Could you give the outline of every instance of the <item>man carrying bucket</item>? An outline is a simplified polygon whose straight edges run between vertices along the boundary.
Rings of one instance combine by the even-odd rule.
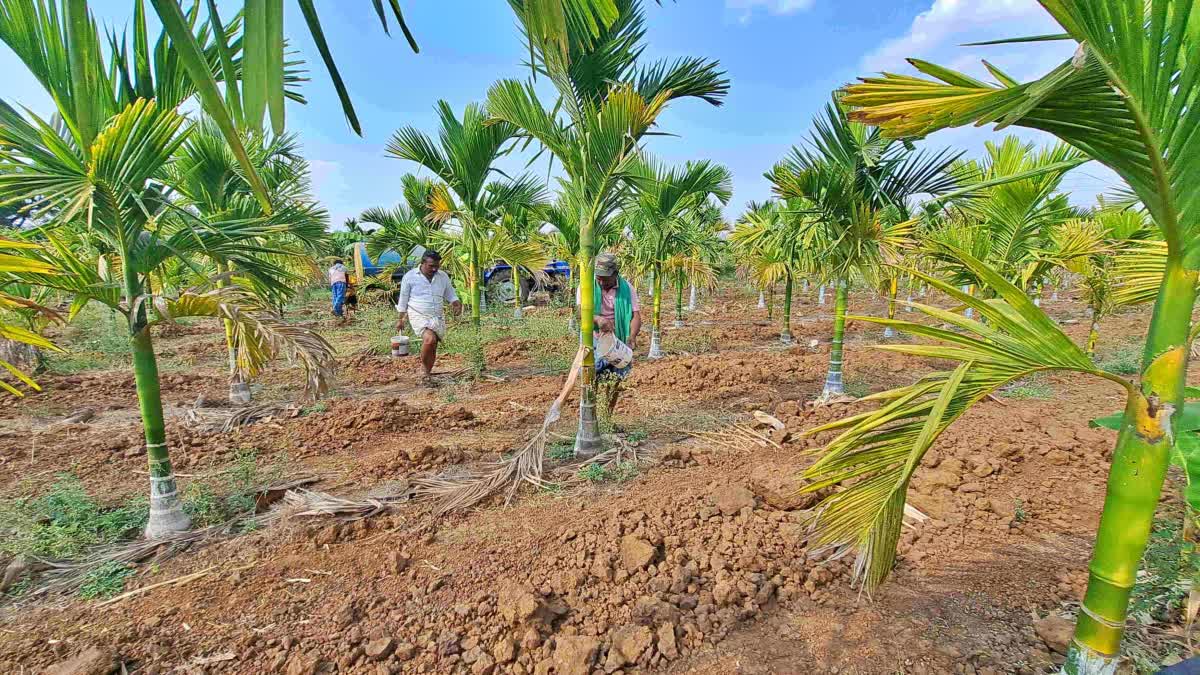
[[[403,332],[406,322],[411,325],[414,333],[422,338],[421,359],[424,383],[430,384],[440,341],[445,338],[446,326],[444,315],[444,303],[449,302],[455,315],[461,315],[463,305],[457,296],[449,276],[440,270],[441,256],[435,251],[426,249],[419,266],[406,273],[402,279],[400,292],[396,307],[400,315],[397,324],[397,332]]]
[[[594,288],[595,305],[594,324],[599,343],[608,342],[605,338],[609,335],[629,347],[630,353],[635,347],[642,322],[637,292],[619,273],[619,266],[616,256],[611,253],[602,253],[596,257]],[[611,363],[598,352],[595,362],[597,378],[612,378],[616,380],[606,403],[610,415],[615,407],[620,391],[620,382],[626,378],[632,369],[631,352],[629,362],[622,365]]]

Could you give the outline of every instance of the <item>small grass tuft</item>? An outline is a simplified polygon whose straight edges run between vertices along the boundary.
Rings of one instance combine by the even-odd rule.
[[[80,597],[84,599],[105,599],[117,595],[123,591],[126,579],[134,574],[134,570],[125,564],[115,561],[108,561],[88,571],[79,590]]]
[[[27,554],[50,559],[74,559],[91,547],[116,541],[141,530],[148,517],[148,503],[144,497],[135,498],[116,508],[105,508],[89,495],[78,478],[70,474],[61,474],[48,493],[40,498],[8,500],[0,504],[0,552],[12,555]]]
[[[1050,384],[1041,376],[1034,375],[1018,381],[1001,390],[1000,393],[1007,398],[1022,400],[1041,400],[1053,398],[1054,391]]]
[[[1099,361],[1098,365],[1102,370],[1121,375],[1134,375],[1140,373],[1143,348],[1141,344],[1124,344],[1106,358]]]
[[[558,461],[568,461],[574,458],[574,440],[559,440],[549,445],[547,449],[547,458]]]
[[[602,465],[593,463],[581,468],[578,472],[578,477],[592,483],[599,483],[603,482],[609,478],[609,473]]]

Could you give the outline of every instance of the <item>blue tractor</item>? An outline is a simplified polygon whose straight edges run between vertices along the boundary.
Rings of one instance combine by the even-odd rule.
[[[570,267],[567,262],[554,260],[548,263],[542,271],[544,276],[540,280],[531,275],[528,270],[523,270],[520,276],[520,304],[526,304],[530,293],[536,291],[545,291],[552,295],[563,294],[570,286]],[[517,290],[514,286],[512,278],[512,268],[506,263],[501,262],[484,271],[484,282],[488,303],[509,304],[513,303]]]

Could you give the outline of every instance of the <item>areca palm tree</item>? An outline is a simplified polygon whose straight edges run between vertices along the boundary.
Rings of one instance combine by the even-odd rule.
[[[522,276],[523,269],[530,273],[530,283],[534,284],[545,278],[544,267],[549,261],[549,243],[540,231],[545,221],[544,216],[549,206],[546,202],[532,205],[515,204],[505,209],[498,224],[500,229],[515,243],[533,244],[538,250],[538,260],[545,260],[540,267],[529,267],[528,264],[514,265],[510,263],[510,280],[497,288],[497,301],[504,302],[506,289],[511,285],[514,318],[523,318],[523,304],[527,297]]]
[[[416,246],[430,247],[433,233],[441,227],[442,223],[429,217],[431,212],[430,202],[433,192],[434,184],[432,180],[405,173],[401,180],[403,200],[392,209],[376,207],[365,210],[359,217],[360,222],[378,226],[366,236],[366,252],[373,258],[377,258],[387,251],[393,251],[402,256],[408,256]]]
[[[218,274],[218,286],[228,286],[235,277],[254,291],[265,302],[280,306],[302,279],[307,267],[306,259],[319,250],[326,238],[327,212],[314,202],[309,192],[308,164],[298,153],[298,145],[293,135],[276,136],[264,145],[246,134],[245,143],[274,204],[274,211],[268,215],[256,199],[232,152],[217,128],[204,119],[181,146],[167,169],[165,180],[176,194],[179,209],[166,214],[161,223],[164,227],[191,227],[187,221],[195,217],[213,223],[228,221],[256,221],[277,225],[251,249],[231,251],[223,255],[203,252],[188,265],[176,264],[182,270],[204,265],[204,275]],[[248,404],[252,396],[249,386],[240,373],[233,321],[224,320],[230,373],[230,402]]]
[[[28,315],[38,315],[51,319],[59,318],[55,313],[24,296],[29,287],[26,281],[26,275],[33,274],[51,276],[59,272],[53,265],[20,255],[24,251],[39,246],[35,243],[0,237],[0,282],[6,290],[0,291],[0,310]],[[60,350],[52,342],[34,330],[5,322],[0,322],[0,339],[42,350]],[[0,366],[17,380],[16,385],[22,385],[39,392],[39,385],[17,366],[0,358]],[[0,380],[0,389],[13,396],[24,397],[24,393],[13,384]]]
[[[1022,292],[984,265],[959,256],[982,277],[994,278],[997,301],[970,300],[988,319],[988,327],[951,316],[973,339],[947,331],[926,333],[956,347],[893,347],[960,362],[954,371],[925,379],[912,387],[879,395],[887,403],[882,410],[836,424],[845,431],[807,475],[819,484],[852,483],[825,504],[818,539],[857,548],[868,585],[881,583],[891,566],[905,488],[921,457],[950,422],[997,387],[1031,372],[1059,369],[1103,377],[1125,391],[1127,402],[1114,453],[1085,595],[1064,669],[1071,673],[1111,673],[1117,665],[1130,595],[1150,532],[1182,411],[1200,255],[1200,194],[1194,188],[1200,178],[1200,76],[1200,15],[1195,0],[1040,0],[1065,33],[1057,37],[1079,43],[1074,57],[1037,80],[1023,84],[991,65],[993,84],[926,62],[910,61],[926,77],[887,74],[850,87],[844,100],[855,108],[854,119],[882,127],[890,137],[918,137],[944,127],[971,124],[1019,125],[1047,131],[1109,167],[1124,179],[1160,230],[1166,251],[1138,380],[1134,383],[1098,369]],[[1195,449],[1180,445],[1188,481],[1197,480]],[[882,424],[885,414],[899,426]],[[893,459],[871,466],[885,454]]]
[[[710,244],[708,236],[710,228],[699,216],[711,195],[726,204],[731,196],[732,176],[726,167],[706,161],[689,162],[681,167],[670,167],[644,156],[631,171],[629,179],[633,189],[618,221],[631,232],[629,256],[636,272],[651,274],[653,279],[652,301],[653,313],[649,359],[661,358],[661,312],[663,279],[674,277],[680,282],[677,291],[677,321],[682,321],[682,279],[686,276],[708,280],[716,279],[706,251]]]
[[[793,340],[790,323],[795,279],[813,263],[813,254],[821,245],[813,238],[824,233],[805,218],[806,204],[798,199],[789,204],[778,202],[750,203],[745,214],[741,217],[730,239],[755,285],[761,288],[770,288],[782,281],[784,288],[783,325],[780,336],[781,343],[790,344]]]
[[[544,187],[530,176],[498,182],[488,180],[497,172],[493,165],[505,150],[505,145],[518,131],[514,124],[489,119],[485,108],[477,104],[468,105],[459,121],[446,101],[439,101],[436,107],[440,124],[438,144],[422,132],[411,127],[403,127],[394,134],[386,149],[389,155],[414,162],[431,171],[439,180],[430,195],[430,212],[427,217],[439,223],[454,221],[460,231],[457,245],[467,252],[470,269],[466,277],[469,282],[473,324],[479,328],[482,303],[482,265],[489,262],[482,254],[487,235],[506,209],[522,205],[531,206],[541,200]]]
[[[998,144],[987,142],[984,160],[961,162],[953,168],[964,189],[979,185],[987,185],[950,201],[949,208],[955,213],[954,226],[934,232],[932,241],[971,251],[973,256],[987,261],[1013,283],[1034,293],[1040,288],[1053,267],[1038,256],[1038,252],[1049,247],[1054,229],[1076,214],[1066,195],[1058,191],[1064,176],[1073,165],[1083,158],[1082,153],[1062,143],[1035,151],[1035,146],[1010,135]],[[959,284],[980,287],[980,282],[952,256],[940,260],[941,248],[935,245],[927,248],[926,253],[943,264],[943,274],[952,275]],[[1018,176],[1028,177],[1010,180]]]
[[[903,250],[913,244],[912,234],[917,222],[912,213],[912,201],[918,194],[940,195],[958,184],[950,169],[957,157],[946,151],[931,153],[915,151],[867,126],[850,120],[842,103],[835,99],[816,120],[809,149],[794,148],[792,155],[767,174],[775,192],[785,199],[800,199],[811,205],[812,226],[826,229],[820,240],[829,243],[829,248],[819,253],[836,285],[835,318],[829,369],[821,397],[825,401],[844,394],[842,367],[844,327],[849,281],[856,273],[871,283],[893,273],[885,266],[900,259]]]
[[[67,1],[61,13],[40,0],[0,0],[0,38],[13,49],[49,94],[63,123],[53,124],[27,111],[24,116],[3,100],[0,105],[0,203],[24,203],[50,244],[48,248],[28,250],[27,255],[63,272],[56,275],[30,275],[30,283],[74,294],[72,312],[96,300],[124,314],[128,321],[135,379],[150,464],[151,508],[146,534],[152,537],[187,528],[188,519],[181,509],[167,447],[156,360],[149,330],[148,305],[154,305],[160,320],[189,315],[227,317],[236,323],[241,368],[249,377],[270,357],[281,351],[303,362],[317,391],[326,386],[333,367],[332,348],[317,336],[244,310],[262,308],[237,287],[208,292],[183,292],[175,298],[150,289],[150,275],[168,260],[204,253],[216,257],[256,248],[258,239],[280,228],[261,222],[192,223],[190,227],[158,227],[171,206],[169,191],[161,180],[171,159],[193,128],[174,109],[195,91],[172,52],[173,42],[162,38],[151,60],[144,25],[134,29],[136,62],[132,71],[125,67],[123,47],[114,40],[107,59],[101,49],[103,42],[82,1]],[[64,243],[80,231],[96,241],[105,261],[82,258]]]
[[[580,424],[575,447],[577,455],[590,456],[599,452],[594,389],[593,318],[595,303],[593,282],[596,226],[613,208],[637,156],[644,136],[653,128],[661,112],[673,99],[695,97],[719,105],[729,87],[716,62],[689,57],[639,68],[645,30],[640,0],[615,0],[616,18],[598,31],[568,23],[565,44],[547,38],[539,27],[539,3],[532,0],[509,0],[530,43],[532,69],[549,80],[559,97],[553,109],[542,104],[532,82],[503,80],[490,87],[487,107],[495,119],[514,125],[525,135],[537,141],[559,161],[564,177],[561,182],[578,211],[581,335],[585,354],[581,376]]]
[[[284,133],[289,62],[285,61],[284,0],[244,0],[239,17],[244,17],[245,59],[238,59],[237,46],[223,39],[216,42],[217,54],[207,52],[205,42],[192,33],[198,14],[198,0],[186,14],[178,0],[150,0],[165,31],[175,44],[176,57],[197,89],[206,112],[213,117],[233,149],[264,207],[269,210],[269,197],[243,144],[239,132],[247,127],[261,133],[267,112],[276,135]],[[617,18],[616,0],[537,0],[524,10],[529,36],[565,51],[569,33],[593,37]],[[301,14],[335,88],[347,121],[355,133],[362,135],[361,126],[341,74],[334,59],[313,0],[297,0]],[[400,1],[371,0],[384,31],[390,33],[389,16],[396,22],[414,53],[420,50],[405,20]],[[207,0],[208,24],[219,37],[229,30],[222,22],[214,0]],[[69,0],[68,7],[80,20],[88,14],[87,0]],[[140,12],[142,0],[134,0]],[[224,81],[224,94],[217,85]]]
[[[1056,227],[1050,234],[1050,247],[1038,257],[1061,269],[1073,274],[1077,280],[1090,316],[1090,325],[1085,351],[1089,358],[1095,358],[1095,350],[1099,337],[1099,322],[1123,305],[1120,290],[1122,275],[1132,259],[1138,257],[1153,233],[1139,210],[1106,208],[1102,205],[1085,217],[1070,220]]]

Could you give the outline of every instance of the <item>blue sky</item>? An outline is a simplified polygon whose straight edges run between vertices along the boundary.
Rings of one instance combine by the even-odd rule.
[[[647,0],[648,60],[692,55],[718,59],[731,80],[731,92],[722,108],[690,100],[675,103],[660,120],[661,129],[677,136],[652,138],[648,147],[664,160],[710,159],[727,165],[734,174],[734,196],[726,215],[735,218],[747,201],[765,199],[771,194],[762,173],[808,136],[811,119],[829,99],[832,90],[860,76],[886,69],[910,72],[903,58],[915,56],[987,77],[978,60],[983,57],[1022,80],[1039,76],[1069,56],[1073,45],[1062,43],[975,48],[958,47],[965,42],[1060,31],[1034,0],[681,0],[661,6]],[[392,206],[399,198],[399,178],[417,166],[384,156],[385,143],[396,128],[407,124],[435,134],[434,102],[442,97],[458,111],[469,101],[482,101],[491,82],[504,77],[525,78],[523,45],[507,3],[502,0],[409,1],[401,3],[422,50],[414,56],[401,37],[386,37],[368,3],[319,0],[323,24],[362,121],[364,136],[360,139],[348,127],[295,6],[287,3],[288,36],[311,66],[312,81],[305,86],[309,105],[288,104],[289,130],[298,133],[312,166],[315,192],[328,209],[335,225],[371,206]],[[6,74],[2,97],[48,114],[50,102],[14,55],[0,44],[0,71]],[[1064,180],[1076,203],[1088,204],[1117,180],[1108,170],[1091,163],[1072,173]],[[924,143],[934,147],[952,146],[978,156],[986,140],[1001,138],[989,130],[961,129],[937,133]],[[130,21],[133,0],[92,0],[91,5],[100,20],[120,28]],[[1021,129],[1019,135],[1042,142],[1048,137]],[[513,157],[506,168],[520,169],[525,163]],[[232,13],[233,2],[218,3]],[[545,163],[532,167],[544,174]],[[335,11],[350,4],[353,11]]]

